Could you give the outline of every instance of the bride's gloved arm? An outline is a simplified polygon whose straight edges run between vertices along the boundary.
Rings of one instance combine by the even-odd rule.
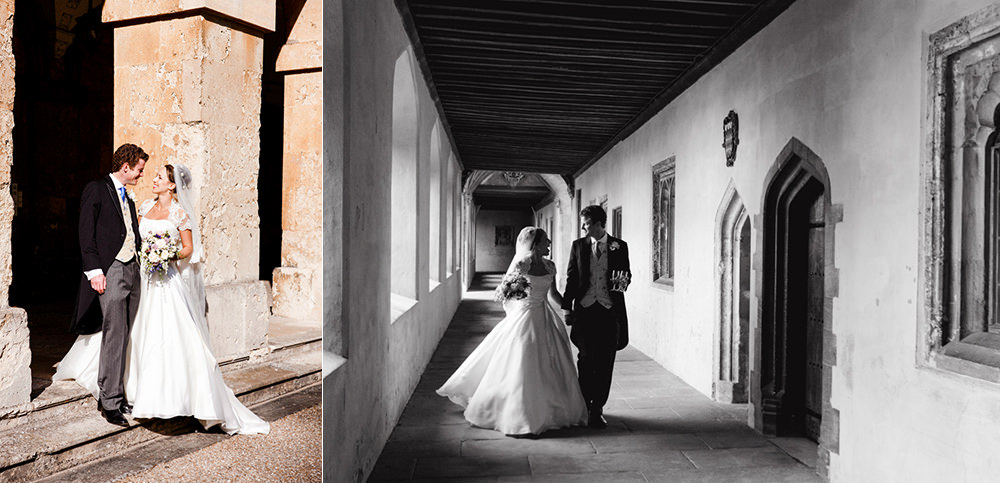
[[[182,247],[177,256],[178,259],[182,259],[186,258],[191,255],[193,251],[192,232],[191,230],[180,230],[180,234],[182,245]]]

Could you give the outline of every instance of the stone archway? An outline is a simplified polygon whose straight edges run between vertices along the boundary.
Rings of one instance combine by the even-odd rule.
[[[765,434],[803,436],[819,442],[820,462],[829,462],[829,453],[839,451],[839,413],[830,403],[833,368],[836,363],[836,347],[831,308],[839,283],[833,257],[835,225],[842,219],[842,206],[832,204],[829,176],[821,159],[797,139],[792,138],[778,156],[767,177],[762,200],[760,249],[755,261],[761,268],[756,279],[759,308],[758,325],[754,330],[754,370],[752,376],[751,408],[755,426]]]
[[[750,234],[751,226],[745,206],[732,181],[724,196],[716,218],[717,234],[716,246],[717,268],[717,282],[719,301],[713,357],[715,370],[713,385],[713,397],[718,401],[726,403],[746,403],[749,375],[748,352],[749,348],[751,257]]]
[[[470,170],[463,173],[462,192],[462,210],[465,229],[463,234],[465,255],[463,262],[464,278],[463,283],[465,287],[469,287],[476,271],[476,240],[479,235],[476,231],[476,221],[480,208],[474,204],[473,193],[477,187],[497,172],[482,170]],[[537,174],[547,184],[552,194],[558,216],[555,223],[554,232],[550,236],[553,241],[553,254],[557,256],[556,251],[560,247],[569,247],[576,234],[576,225],[565,220],[575,220],[572,199],[572,190],[564,177],[556,174]],[[557,279],[557,283],[564,284],[564,280]],[[559,264],[559,260],[554,256],[555,261]]]

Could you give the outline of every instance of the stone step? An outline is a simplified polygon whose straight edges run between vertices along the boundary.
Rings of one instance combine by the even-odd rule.
[[[84,463],[118,454],[159,437],[191,430],[200,426],[191,418],[175,418],[168,420],[150,420],[139,424],[132,419],[129,429],[109,424],[99,415],[95,399],[72,381],[59,381],[45,390],[52,390],[51,397],[38,403],[39,409],[14,419],[21,420],[0,429],[0,481],[28,481],[55,473]],[[301,388],[321,382],[321,341],[308,341],[293,350],[278,350],[252,363],[223,368],[223,377],[242,402],[250,407]],[[56,400],[57,394],[62,396],[62,400]]]
[[[8,410],[6,414],[0,414],[0,433],[23,424],[32,424],[38,421],[61,418],[67,409],[65,405],[87,399],[92,399],[87,391],[73,381],[48,381],[48,386],[31,402],[21,407]],[[221,362],[220,367],[228,383],[237,395],[247,392],[254,388],[255,381],[244,382],[239,375],[244,369],[258,366],[263,360],[274,365],[286,360],[293,361],[302,354],[313,354],[317,359],[322,347],[322,338],[300,338],[283,341],[289,345],[273,345],[265,356],[255,358],[247,357]],[[231,373],[236,383],[230,382]]]

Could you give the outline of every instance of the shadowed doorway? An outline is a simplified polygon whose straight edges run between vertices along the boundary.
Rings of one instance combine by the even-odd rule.
[[[100,23],[103,0],[48,1],[16,0],[13,43],[16,66],[13,141],[12,191],[15,207],[12,241],[12,284],[10,288],[10,305],[27,309],[32,357],[33,397],[53,372],[52,365],[62,357],[75,337],[68,330],[81,272],[77,230],[80,194],[86,183],[110,171],[113,137],[113,29]]]
[[[764,280],[761,352],[761,398],[764,433],[785,436],[804,436],[814,441],[819,441],[824,402],[823,379],[823,359],[826,247],[826,223],[827,187],[822,180],[823,176],[812,166],[793,155],[771,183],[765,198]]]

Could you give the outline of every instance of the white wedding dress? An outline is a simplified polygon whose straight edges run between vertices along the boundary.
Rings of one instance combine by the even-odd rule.
[[[182,274],[186,261],[170,261],[167,273],[162,276],[142,273],[142,293],[136,318],[130,334],[125,380],[126,399],[133,405],[132,416],[136,418],[170,418],[178,416],[194,416],[206,429],[217,424],[227,433],[251,434],[269,432],[269,425],[244,406],[225,383],[210,346],[203,302]],[[59,365],[53,380],[73,379],[98,397],[97,378],[101,337],[99,333],[80,336]],[[142,218],[139,227],[141,237],[156,232],[168,232],[173,239],[180,240],[180,229],[188,229],[190,221],[178,203],[174,201],[167,219],[158,220]],[[144,203],[138,211],[141,216],[152,206],[151,200]]]
[[[545,299],[555,274],[526,275],[532,286],[526,299],[505,302],[506,317],[500,321],[437,392],[465,408],[464,417],[475,426],[494,429],[509,435],[538,434],[550,429],[586,423],[588,414],[579,384],[565,325]]]

